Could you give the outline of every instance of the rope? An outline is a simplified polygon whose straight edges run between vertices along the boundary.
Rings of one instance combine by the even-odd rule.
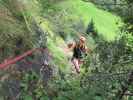
[[[47,50],[47,48],[43,49],[39,48],[35,48],[35,49],[30,50],[16,57],[6,61],[6,62],[1,63],[0,65],[0,69],[3,69],[12,64],[16,63],[16,62],[21,60],[30,55],[32,55],[33,52],[38,51],[43,51]]]

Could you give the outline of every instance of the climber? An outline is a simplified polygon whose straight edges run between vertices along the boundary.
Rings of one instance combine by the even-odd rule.
[[[68,48],[72,50],[73,51],[73,55],[71,60],[73,64],[75,67],[77,73],[80,73],[80,64],[83,64],[84,61],[83,60],[84,56],[87,55],[87,52],[90,52],[90,48],[89,50],[85,44],[86,44],[86,38],[82,36],[81,35],[78,42],[69,43],[68,46]]]

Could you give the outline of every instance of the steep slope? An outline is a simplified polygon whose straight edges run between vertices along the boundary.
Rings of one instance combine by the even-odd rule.
[[[62,9],[58,11],[60,11],[60,13],[56,13],[60,16],[59,14],[62,13],[62,17],[60,17],[60,21],[67,20],[63,22],[65,23],[64,24],[68,23],[69,21],[71,22],[70,19],[75,21],[79,22],[80,25],[82,23],[78,21],[82,20],[83,22],[86,30],[88,23],[89,25],[90,20],[93,19],[95,23],[95,25],[99,33],[100,34],[101,34],[108,40],[113,40],[116,35],[118,31],[119,26],[118,25],[119,22],[121,25],[121,21],[119,17],[112,14],[106,11],[99,9],[94,5],[91,3],[87,3],[81,0],[66,0],[64,1],[63,1],[57,4],[55,4],[56,7]],[[76,31],[80,32],[79,31],[78,28]],[[70,23],[70,24],[71,25],[73,23]],[[56,16],[56,15],[57,14],[53,15]],[[64,12],[64,17],[63,15]],[[65,18],[62,18],[63,17]]]
[[[81,74],[72,73],[72,68],[70,60],[72,53],[71,51],[70,56],[68,52],[65,51],[66,47],[67,49],[66,40],[68,43],[69,39],[73,39],[77,35],[82,35],[78,32],[84,33],[90,20],[93,19],[98,30],[99,34],[101,34],[108,40],[113,40],[117,34],[118,27],[116,23],[120,18],[108,12],[99,9],[91,3],[86,3],[81,0],[64,0],[53,4],[54,10],[52,11],[45,8],[44,15],[41,13],[38,4],[39,0],[32,0],[28,1],[24,0],[28,7],[26,11],[22,12],[18,11],[12,7],[12,12],[4,6],[4,8],[2,4],[0,7],[8,10],[9,14],[2,16],[4,10],[0,15],[0,36],[4,36],[2,38],[0,37],[1,41],[0,46],[3,50],[3,45],[7,50],[11,49],[12,51],[5,51],[5,55],[8,52],[11,54],[4,57],[6,58],[15,55],[14,50],[22,51],[21,54],[30,49],[39,47],[35,42],[36,40],[38,44],[42,41],[45,45],[47,41],[47,45],[49,51],[52,55],[49,66],[38,63],[36,67],[40,73],[34,76],[32,72],[25,72],[22,68],[23,73],[15,72],[13,68],[9,71],[7,71],[9,77],[11,72],[11,77],[21,80],[22,89],[21,94],[19,97],[12,95],[12,90],[10,94],[11,94],[13,98],[15,97],[19,98],[21,96],[27,100],[32,100],[32,98],[36,97],[36,100],[40,99],[41,100],[49,100],[46,98],[53,98],[53,100],[80,100],[84,98],[84,100],[88,100],[90,98],[97,99],[97,97],[94,93],[98,91],[92,87],[92,89],[90,93],[83,91],[80,83],[82,78],[82,74],[84,74],[84,69],[81,68]],[[55,76],[49,81],[48,86],[44,86],[42,80],[42,70],[44,70],[43,75],[47,77],[51,72],[58,73],[53,75]],[[40,53],[37,51],[36,55],[31,56],[29,59],[24,60],[24,62],[27,60],[32,61],[36,64],[35,57],[39,58]],[[40,39],[36,36],[40,34],[40,32],[49,34],[47,40],[48,41],[43,40],[45,34],[42,34]],[[20,45],[16,45],[18,41],[18,38],[22,39],[23,43],[22,48],[18,49]],[[94,46],[92,38],[88,36],[89,47]],[[22,67],[18,66],[25,69],[31,67],[28,65],[23,65]],[[0,91],[4,92],[2,86],[0,83]],[[17,87],[16,82],[14,86],[10,85],[12,87]],[[0,74],[5,74],[4,72],[0,71]],[[13,16],[16,11],[17,16]],[[7,80],[4,76],[3,81]],[[33,5],[39,8],[37,10]],[[7,0],[10,1],[18,1],[16,0]],[[38,59],[37,63],[42,60]],[[46,68],[50,69],[50,73]],[[1,95],[0,94],[0,100],[5,100],[1,99]],[[5,94],[1,94],[6,96],[7,92]],[[12,6],[12,2],[9,4]],[[32,64],[29,61],[28,64]],[[12,38],[8,37],[11,35]],[[4,60],[2,56],[0,57]],[[47,79],[44,83],[48,81]],[[33,9],[31,8],[35,8],[35,10]],[[16,66],[12,67],[16,68]],[[41,73],[41,77],[39,76]],[[7,88],[10,89],[10,87]],[[11,80],[13,79],[8,79]]]
[[[53,54],[54,58],[54,62],[61,68],[65,68],[66,70],[66,65],[68,68],[68,62],[66,57],[68,56],[66,52],[63,50],[66,48],[66,44],[65,43],[61,38],[61,37],[65,38],[66,41],[70,41],[72,39],[77,35],[81,35],[77,33],[85,33],[85,32],[90,21],[93,19],[95,23],[95,25],[99,33],[99,34],[103,35],[106,40],[113,40],[117,34],[117,33],[119,29],[118,22],[121,23],[121,19],[118,16],[114,15],[113,14],[103,10],[99,9],[94,5],[92,3],[88,3],[81,0],[62,0],[64,1],[57,2],[54,4],[52,4],[54,10],[52,9],[47,10],[47,12],[45,8],[44,14],[44,18],[48,19],[47,20],[43,20],[43,17],[41,21],[43,23],[41,24],[45,31],[47,28],[47,30],[50,34],[48,38],[48,47]],[[93,47],[93,41],[89,40],[89,47]],[[49,23],[46,23],[47,22]]]
[[[119,27],[117,23],[118,22],[122,23],[121,22],[121,20],[119,17],[108,12],[97,8],[96,6],[91,3],[84,2],[81,0],[64,0],[51,5],[54,7],[54,10],[49,10],[44,12],[44,18],[46,18],[49,23],[47,27],[48,27],[48,30],[51,35],[48,38],[48,48],[50,49],[54,56],[55,60],[55,62],[59,67],[64,68],[67,66],[68,62],[66,58],[68,56],[66,52],[65,53],[64,48],[66,48],[66,44],[65,43],[60,37],[60,36],[64,38],[65,38],[66,41],[70,41],[77,35],[81,35],[77,33],[85,33],[85,32],[90,21],[93,19],[95,23],[95,25],[100,35],[101,34],[102,34],[106,40],[113,40],[117,34]],[[89,41],[89,47],[94,47],[93,42],[90,37],[89,39],[91,39],[87,41]],[[46,27],[45,21],[42,20],[42,28],[43,26],[45,30],[46,29],[45,25]]]

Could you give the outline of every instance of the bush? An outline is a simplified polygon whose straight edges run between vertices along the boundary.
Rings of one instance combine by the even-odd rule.
[[[113,98],[115,94],[118,96],[117,93],[121,87],[121,84],[125,82],[126,82],[129,77],[128,75],[130,72],[131,71],[132,73],[132,65],[133,55],[132,47],[127,46],[127,37],[123,36],[122,37],[117,40],[116,40],[113,42],[107,42],[103,40],[98,43],[96,48],[92,54],[90,59],[90,57],[89,57],[86,62],[84,66],[88,70],[86,74],[84,75],[83,76],[81,80],[81,84],[83,87],[89,89],[86,91],[91,91],[91,87],[93,89],[95,94],[99,94],[100,96],[105,98],[105,100],[111,98]],[[130,90],[130,88],[126,88],[129,90]],[[127,85],[129,84],[124,83]]]
[[[94,24],[93,18],[88,25],[86,32],[87,34],[93,36],[91,37],[96,38],[98,35],[98,33],[95,27],[95,22]]]

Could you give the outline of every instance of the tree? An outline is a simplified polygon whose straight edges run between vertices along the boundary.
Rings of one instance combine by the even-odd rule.
[[[116,40],[113,42],[108,42],[103,40],[99,41],[96,48],[89,58],[87,60],[84,66],[88,71],[87,72],[82,78],[81,81],[82,87],[88,89],[88,91],[95,91],[94,94],[96,94],[104,100],[114,100],[116,99],[111,99],[117,97],[119,98],[115,100],[121,100],[124,96],[127,91],[131,92],[133,91],[131,87],[133,74],[131,73],[133,72],[132,68],[133,52],[131,47],[127,46],[127,40],[126,36],[122,36],[122,37],[117,40]]]
[[[95,39],[98,35],[98,33],[95,27],[95,24],[92,18],[90,22],[88,25],[86,32],[89,36],[90,35]]]

